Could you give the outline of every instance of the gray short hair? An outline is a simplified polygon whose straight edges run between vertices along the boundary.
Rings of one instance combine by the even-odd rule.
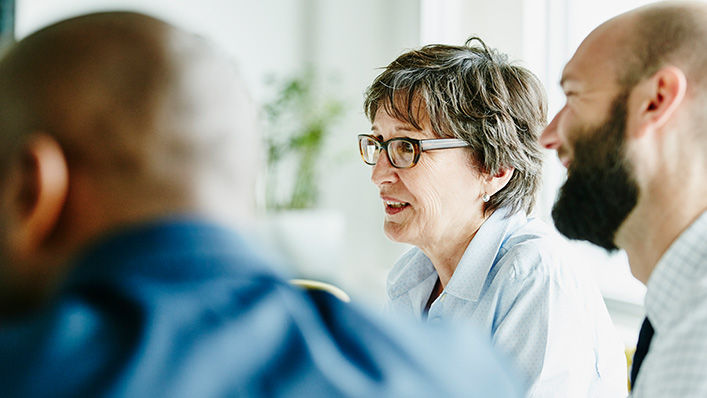
[[[546,97],[539,79],[527,69],[509,62],[507,56],[487,47],[481,39],[474,37],[468,40],[464,46],[430,45],[405,53],[389,64],[366,91],[364,106],[365,113],[372,123],[380,106],[392,116],[421,129],[421,115],[415,113],[418,105],[428,113],[433,131],[440,137],[455,137],[467,141],[470,145],[472,165],[478,167],[485,173],[495,174],[504,168],[514,167],[515,171],[509,183],[486,203],[484,210],[489,212],[501,207],[510,207],[513,213],[523,210],[530,214],[535,202],[535,194],[541,181],[542,155],[538,139],[546,123]]]

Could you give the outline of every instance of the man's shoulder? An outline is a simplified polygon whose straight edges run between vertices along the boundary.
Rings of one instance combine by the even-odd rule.
[[[419,396],[440,393],[446,396],[518,396],[518,391],[502,360],[498,359],[490,344],[471,329],[458,330],[381,318],[356,305],[347,304],[327,293],[305,293],[285,282],[274,284],[260,280],[243,286],[248,289],[231,290],[216,286],[199,291],[194,300],[162,297],[145,306],[115,296],[107,290],[102,298],[94,292],[95,302],[69,298],[18,330],[13,346],[6,330],[0,330],[0,340],[4,345],[0,369],[10,380],[0,387],[0,391],[23,396],[87,396],[111,394],[131,396],[160,395],[167,392],[169,396],[221,396],[236,393],[252,396]],[[9,363],[14,358],[21,362]]]
[[[470,324],[421,323],[410,318],[394,314],[379,315],[359,306],[343,303],[329,295],[316,299],[332,337],[337,343],[348,342],[348,353],[353,358],[368,358],[359,365],[370,366],[371,373],[364,377],[374,377],[359,386],[366,389],[365,396],[420,396],[437,395],[446,396],[493,397],[516,396],[520,394],[513,372],[505,358],[501,359],[488,338]]]
[[[159,395],[180,396],[220,396],[238,394],[253,396],[419,396],[442,392],[445,396],[516,396],[515,384],[487,341],[466,330],[455,332],[402,320],[384,319],[358,306],[345,303],[331,295],[306,293],[259,265],[262,257],[214,245],[187,245],[173,251],[157,250],[154,256],[142,240],[142,256],[126,256],[132,263],[110,262],[111,266],[124,265],[124,271],[86,271],[74,283],[68,284],[54,304],[25,322],[0,327],[1,359],[0,374],[10,379],[0,387],[5,394],[27,396],[59,395],[90,396],[112,394],[131,396]],[[109,245],[108,254],[133,245]],[[166,240],[154,247],[173,246],[180,240]]]
[[[660,329],[656,329],[655,334],[651,342],[650,349],[642,366],[635,391],[638,396],[707,396],[707,280],[702,278],[694,283],[692,290],[682,292],[682,301],[681,308],[676,308],[667,323]]]

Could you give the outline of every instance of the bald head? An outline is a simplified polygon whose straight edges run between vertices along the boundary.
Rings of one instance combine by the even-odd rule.
[[[49,26],[14,44],[0,61],[0,314],[33,304],[61,280],[66,260],[88,242],[117,227],[160,217],[184,214],[204,216],[231,223],[242,223],[251,213],[256,160],[255,110],[233,66],[200,39],[151,17],[134,13],[118,12],[81,16]]]
[[[81,172],[116,195],[123,194],[140,202],[158,200],[161,206],[168,207],[170,203],[181,206],[203,203],[208,181],[240,188],[231,199],[235,208],[241,198],[250,198],[249,181],[252,170],[247,170],[252,150],[233,152],[238,148],[251,148],[254,143],[254,110],[232,66],[201,40],[156,19],[141,14],[116,12],[87,15],[64,21],[43,29],[20,41],[0,62],[0,130],[13,145],[3,145],[9,150],[15,149],[29,132],[42,132],[53,136],[61,145],[72,172]]]
[[[607,22],[603,28],[621,32],[618,42],[616,62],[619,66],[619,82],[627,87],[631,87],[641,80],[650,76],[663,66],[674,65],[684,71],[691,86],[699,89],[703,94],[707,89],[707,18],[707,3],[662,2],[645,6],[621,15]]]

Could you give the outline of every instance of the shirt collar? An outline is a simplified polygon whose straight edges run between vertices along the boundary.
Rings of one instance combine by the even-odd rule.
[[[482,225],[468,246],[445,289],[446,293],[467,300],[476,301],[480,297],[487,276],[494,264],[503,243],[512,232],[526,221],[526,216],[521,212],[511,214],[509,207],[496,210]],[[423,288],[428,295],[434,283],[430,276],[437,273],[434,266],[427,256],[419,248],[413,248],[402,256],[393,268],[388,277],[388,290],[390,299],[394,299],[417,288]]]
[[[509,235],[526,221],[526,215],[522,212],[510,213],[510,209],[502,208],[496,210],[482,225],[468,246],[445,289],[447,293],[465,300],[477,301],[481,294],[487,277],[496,261],[502,246]]]
[[[707,246],[704,242],[707,235],[707,211],[705,211],[675,240],[661,258],[652,273],[647,284],[647,291],[645,299],[646,314],[657,333],[662,329],[668,327],[671,322],[671,317],[680,310],[685,293],[696,280],[707,272],[703,264],[707,255]]]
[[[427,290],[425,285],[429,284],[429,280],[432,275],[436,275],[436,271],[433,265],[427,256],[418,247],[414,247],[404,254],[396,263],[387,278],[387,290],[390,299],[394,299],[419,287],[420,288],[427,291],[427,295],[431,289]]]

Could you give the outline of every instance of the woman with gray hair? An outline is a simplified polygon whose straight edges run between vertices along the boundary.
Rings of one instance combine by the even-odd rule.
[[[505,56],[488,48],[479,38],[471,38],[464,46],[430,45],[405,53],[392,62],[375,80],[366,93],[364,109],[372,124],[371,133],[357,136],[363,161],[372,166],[372,182],[378,187],[385,212],[384,231],[390,239],[415,245],[398,260],[387,279],[388,308],[431,321],[438,319],[471,319],[488,332],[496,346],[509,355],[526,379],[531,397],[610,397],[626,395],[626,364],[622,348],[597,287],[565,257],[562,238],[542,222],[529,216],[541,178],[542,154],[537,140],[546,122],[546,101],[541,83],[529,70],[508,62]]]

